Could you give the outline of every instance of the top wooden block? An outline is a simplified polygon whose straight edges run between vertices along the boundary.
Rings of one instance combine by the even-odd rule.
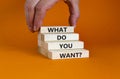
[[[50,27],[46,26],[42,26],[40,32],[41,33],[73,33],[74,31],[74,26],[68,26],[70,27],[66,26],[48,26]]]

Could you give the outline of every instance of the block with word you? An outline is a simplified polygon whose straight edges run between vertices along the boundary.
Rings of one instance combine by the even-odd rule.
[[[84,43],[81,41],[71,41],[73,42],[69,41],[59,41],[61,42],[55,41],[56,42],[51,41],[53,42],[41,42],[41,46],[44,48],[48,49],[49,50],[62,49],[71,49],[84,48]]]
[[[51,59],[66,59],[81,58],[88,58],[89,56],[89,51],[85,49],[84,48],[84,43],[83,41],[79,41],[79,35],[78,33],[74,33],[74,27],[72,26],[43,26],[38,34],[38,51],[43,55]]]

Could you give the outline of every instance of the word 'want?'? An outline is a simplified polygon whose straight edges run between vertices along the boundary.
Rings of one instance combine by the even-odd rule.
[[[58,54],[60,55],[60,58],[81,58],[82,53],[80,52],[78,53],[62,53]]]

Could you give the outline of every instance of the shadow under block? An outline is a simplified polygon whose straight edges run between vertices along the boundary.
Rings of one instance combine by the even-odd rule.
[[[53,59],[67,59],[80,58],[88,58],[89,56],[89,51],[84,49],[73,49],[71,50],[52,50],[48,52],[48,58]]]
[[[47,50],[51,50],[64,49],[71,49],[84,48],[84,42],[80,41],[63,41],[49,42],[42,42],[41,40],[41,47],[47,49]]]
[[[40,33],[73,33],[74,31],[74,27],[72,26],[67,27],[69,26],[61,26],[63,27],[59,26],[55,26],[51,27],[49,26],[47,27],[46,25],[45,27],[41,27]]]
[[[79,40],[79,34],[77,33],[62,33],[60,34],[42,34],[38,37],[41,37],[41,40],[44,41],[64,41],[65,39],[65,41],[69,40],[67,41],[72,40]]]

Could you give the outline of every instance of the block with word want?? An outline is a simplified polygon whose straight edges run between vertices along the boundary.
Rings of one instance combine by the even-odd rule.
[[[51,59],[67,59],[80,58],[88,58],[89,56],[89,51],[84,49],[73,49],[71,50],[52,50],[48,52],[48,57]]]
[[[38,46],[38,52],[41,52],[39,53],[45,56],[48,57],[48,52],[45,48],[41,47]]]

